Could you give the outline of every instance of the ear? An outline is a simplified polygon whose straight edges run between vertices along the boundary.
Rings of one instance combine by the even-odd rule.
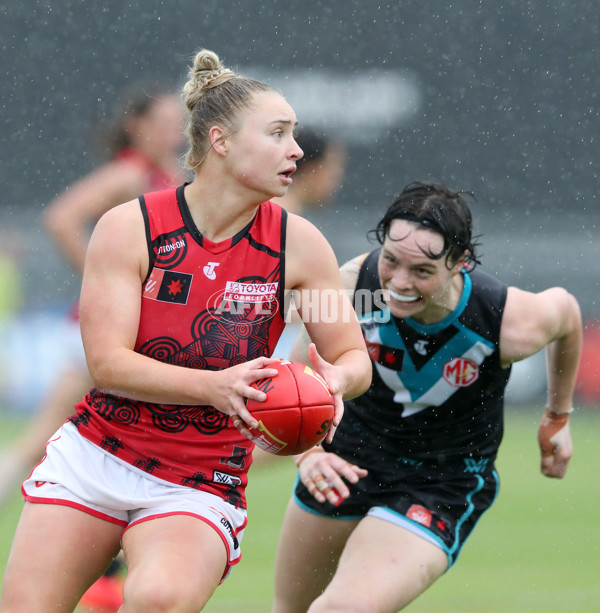
[[[465,250],[464,254],[460,257],[452,268],[452,276],[459,274],[462,270],[465,264],[467,255],[467,251]]]
[[[219,155],[223,156],[227,154],[228,148],[226,140],[226,134],[224,130],[219,126],[213,126],[209,131],[209,138],[210,146],[213,151]]]

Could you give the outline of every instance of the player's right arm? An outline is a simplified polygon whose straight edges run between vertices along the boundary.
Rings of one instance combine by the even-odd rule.
[[[254,381],[278,374],[276,370],[267,368],[272,359],[260,358],[220,371],[197,370],[164,363],[134,351],[140,321],[142,284],[146,277],[149,264],[143,219],[138,201],[134,200],[112,209],[101,218],[93,232],[87,252],[80,303],[81,330],[89,370],[96,386],[103,391],[132,399],[162,404],[211,405],[234,418],[236,414],[249,425],[258,425],[245,406],[244,397],[262,401],[266,396],[249,385]],[[248,437],[250,433],[241,427],[240,431]]]

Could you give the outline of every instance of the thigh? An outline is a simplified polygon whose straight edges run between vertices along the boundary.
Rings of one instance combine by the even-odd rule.
[[[341,556],[336,573],[324,593],[310,608],[310,613],[340,610],[368,611],[374,613],[393,613],[403,608],[432,584],[448,567],[448,557],[440,547],[405,529],[375,517],[365,517],[351,534]]]
[[[162,610],[201,610],[209,599],[220,582],[228,562],[226,548],[222,537],[213,527],[201,519],[190,515],[176,514],[147,520],[131,526],[123,535],[122,544],[128,571],[123,590],[125,604],[131,611]]]
[[[68,611],[73,609],[85,591],[103,572],[118,552],[122,527],[67,506],[55,504],[25,503],[24,507],[14,538],[1,592],[0,610],[41,611]]]
[[[358,521],[333,519],[303,510],[291,499],[287,509],[282,528],[275,563],[275,596],[273,613],[305,613],[311,603],[325,588],[333,575],[340,555],[348,538]]]

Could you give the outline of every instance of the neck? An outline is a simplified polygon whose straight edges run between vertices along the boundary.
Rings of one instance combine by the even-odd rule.
[[[439,302],[433,305],[425,313],[420,313],[413,318],[423,325],[431,325],[439,322],[452,313],[457,307],[462,297],[464,285],[464,279],[462,274],[459,273],[453,276],[450,286]]]
[[[219,242],[233,236],[247,225],[255,215],[258,207],[263,200],[258,198],[251,199],[246,193],[245,198],[236,189],[230,190],[222,188],[223,182],[209,181],[197,177],[194,181],[185,187],[185,197],[192,217],[196,226],[203,236],[214,242]]]
[[[301,200],[295,196],[295,191],[293,194],[290,190],[285,196],[276,198],[271,198],[272,201],[278,204],[289,212],[297,214],[302,214],[303,204]]]

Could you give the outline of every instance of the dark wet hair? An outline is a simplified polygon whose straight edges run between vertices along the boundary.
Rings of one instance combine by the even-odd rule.
[[[463,196],[468,196],[475,199],[472,193],[464,191],[453,191],[441,184],[413,182],[406,186],[386,212],[375,228],[367,233],[382,244],[388,236],[393,219],[401,219],[412,222],[441,235],[444,240],[444,247],[440,253],[423,252],[430,258],[435,260],[445,258],[446,266],[450,268],[464,256],[466,264],[473,268],[480,263],[476,250],[479,245],[472,236],[472,217],[470,209]]]

